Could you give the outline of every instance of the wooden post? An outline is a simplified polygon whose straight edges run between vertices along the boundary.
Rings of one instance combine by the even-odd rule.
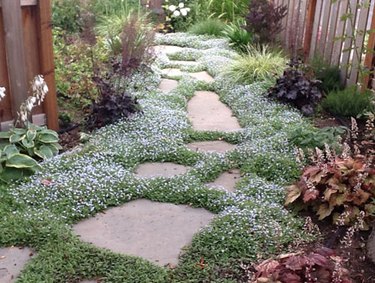
[[[26,62],[25,57],[23,35],[22,22],[22,18],[20,0],[2,0],[2,11],[4,27],[5,37],[6,56],[7,60],[10,88],[9,94],[10,92],[12,96],[11,102],[12,106],[12,113],[13,117],[16,117],[21,104],[28,98],[28,87],[26,71]]]
[[[369,37],[366,52],[366,56],[364,62],[364,67],[368,69],[373,71],[373,63],[375,56],[374,52],[375,50],[375,6],[374,4],[372,17]],[[374,74],[365,76],[363,80],[363,88],[367,88],[369,85],[370,81],[370,77],[374,77]]]
[[[43,104],[44,112],[46,113],[47,121],[47,126],[51,129],[58,130],[58,112],[56,94],[55,76],[54,69],[53,41],[52,32],[51,9],[50,0],[39,0],[39,4],[37,9],[38,19],[38,32],[39,50],[40,58],[42,58],[40,63],[41,73],[44,77],[49,89],[48,93]]]
[[[312,37],[313,32],[314,20],[316,9],[317,0],[310,0],[308,7],[308,10],[306,20],[306,25],[305,34],[304,39],[305,37],[303,49],[304,53],[305,61],[308,59],[310,52]]]

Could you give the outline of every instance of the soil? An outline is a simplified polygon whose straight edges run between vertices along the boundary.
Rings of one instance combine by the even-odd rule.
[[[65,152],[72,149],[80,144],[80,126],[78,125],[71,125],[69,128],[63,129],[59,132],[60,145],[63,147],[62,152]]]

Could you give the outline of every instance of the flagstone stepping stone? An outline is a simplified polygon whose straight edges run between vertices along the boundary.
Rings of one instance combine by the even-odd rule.
[[[162,72],[162,76],[175,77],[181,77],[183,74],[181,70],[176,68],[166,68],[161,70]]]
[[[193,237],[199,230],[211,222],[215,215],[204,209],[193,208],[186,205],[176,205],[168,203],[161,203],[140,199],[141,200],[132,201],[122,206],[110,209],[104,213],[83,221],[73,227],[75,233],[79,235],[83,241],[91,243],[99,247],[106,248],[118,253],[142,257],[161,266],[169,264],[174,265],[178,264],[178,258],[181,251],[185,246],[190,244]]]
[[[240,130],[241,128],[236,118],[233,117],[231,109],[220,101],[219,97],[216,93],[207,91],[197,91],[192,99],[188,103],[188,116],[193,125],[193,129],[199,131],[221,131],[230,132]]]
[[[164,93],[168,93],[176,88],[177,88],[178,84],[179,83],[175,80],[167,79],[162,79],[159,86],[159,89],[163,91]]]
[[[170,62],[174,64],[182,65],[191,66],[197,66],[198,64],[198,62],[194,61],[185,61],[171,60]]]
[[[183,48],[178,46],[166,45],[156,45],[158,46],[154,46],[154,50],[156,53],[160,53],[171,54],[179,52],[183,50]]]
[[[26,264],[28,260],[30,260],[33,254],[33,252],[31,249],[27,248],[9,247],[11,248],[0,248],[0,283],[10,283],[15,282],[20,273]]]
[[[189,75],[199,80],[204,81],[208,83],[210,83],[214,82],[214,78],[209,74],[205,71],[201,71],[203,72],[189,73]]]
[[[231,144],[224,141],[204,141],[202,142],[195,142],[187,144],[187,147],[192,150],[196,151],[211,152],[216,152],[223,153],[227,151],[233,150],[236,146],[236,145]]]
[[[240,180],[241,176],[240,170],[236,169],[232,169],[227,172],[225,172],[218,177],[214,182],[210,183],[207,184],[208,187],[216,188],[220,188],[230,192],[234,192],[236,183]]]
[[[143,178],[160,177],[165,177],[169,178],[177,175],[181,175],[186,173],[190,168],[189,167],[173,163],[167,162],[162,163],[156,162],[152,162],[154,163],[145,163],[140,165],[136,168],[135,172],[138,176]]]

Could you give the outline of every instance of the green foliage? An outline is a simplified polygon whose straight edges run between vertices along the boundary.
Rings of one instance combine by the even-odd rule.
[[[139,0],[92,0],[90,3],[90,10],[100,19],[98,20],[108,17],[124,15],[128,14],[129,9],[130,10],[136,10],[140,11],[141,9],[141,4]]]
[[[375,171],[364,156],[350,157],[340,157],[336,156],[331,152],[325,152],[326,158],[323,153],[318,151],[316,161],[310,166],[306,167],[299,181],[288,187],[288,191],[286,199],[286,205],[292,204],[299,204],[300,207],[305,208],[310,207],[314,210],[321,220],[327,217],[332,217],[334,224],[340,222],[347,225],[353,224],[360,217],[369,223],[373,219],[375,211],[375,205],[372,200],[375,198]]]
[[[243,21],[238,21],[235,23],[231,23],[226,26],[223,32],[223,35],[229,39],[230,46],[237,50],[241,52],[246,52],[248,45],[252,43],[252,34],[247,31],[243,28],[244,23],[241,22]]]
[[[357,86],[352,86],[343,90],[339,90],[330,92],[327,97],[323,99],[322,104],[323,108],[327,111],[333,114],[346,117],[357,117],[366,112],[374,111],[374,97],[373,93],[369,90],[367,90],[362,93],[357,89]]]
[[[309,63],[310,66],[316,78],[322,82],[322,89],[327,93],[331,92],[332,91],[341,89],[342,87],[340,80],[340,70],[338,66],[332,66],[326,62],[325,62],[323,58],[319,56],[315,56]]]
[[[304,149],[315,149],[316,147],[323,150],[326,144],[335,149],[339,149],[339,141],[340,137],[346,133],[347,129],[346,127],[328,127],[320,129],[314,128],[308,128],[304,126],[303,127],[299,127],[293,130],[289,135],[289,141],[298,147]]]
[[[67,32],[72,33],[81,32],[83,25],[83,23],[81,15],[82,9],[78,1],[74,0],[54,0],[52,7],[52,21],[55,28],[59,28]]]
[[[286,60],[281,51],[275,51],[271,50],[268,46],[261,46],[255,47],[250,45],[247,49],[247,53],[242,55],[232,63],[229,67],[224,73],[226,75],[233,81],[238,83],[251,84],[255,82],[264,81],[274,81],[276,77],[280,75],[283,71],[286,63]]]
[[[0,179],[7,182],[13,179],[21,178],[22,176],[30,174],[39,168],[39,166],[36,160],[42,160],[50,158],[57,154],[62,147],[58,144],[58,136],[56,132],[48,129],[45,127],[40,127],[30,123],[27,123],[25,128],[13,128],[6,132],[0,132]]]
[[[219,18],[226,21],[234,21],[238,18],[243,17],[248,6],[249,1],[247,0],[195,0],[201,5],[205,5],[206,11],[203,13],[208,13],[210,17],[214,17]]]
[[[189,28],[188,32],[198,35],[208,35],[217,36],[217,37],[221,36],[223,31],[225,27],[225,25],[221,20],[217,19],[206,19],[208,20],[201,21],[196,23]]]

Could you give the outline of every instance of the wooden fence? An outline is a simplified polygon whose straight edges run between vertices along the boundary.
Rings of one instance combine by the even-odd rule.
[[[288,9],[287,15],[283,21],[284,29],[280,35],[280,39],[284,47],[294,55],[299,55],[304,57],[307,61],[315,56],[319,56],[325,59],[327,63],[340,66],[343,84],[351,85],[356,83],[360,80],[367,85],[369,84],[369,77],[360,79],[358,69],[360,64],[370,70],[373,68],[373,54],[375,39],[375,32],[365,32],[375,28],[375,24],[374,1],[352,0],[274,0],[275,5],[286,5]],[[366,1],[369,5],[364,5]]]
[[[32,79],[38,74],[44,75],[45,80],[49,88],[49,91],[42,106],[35,108],[32,114],[32,119],[35,124],[47,124],[49,128],[58,130],[58,117],[54,71],[53,46],[51,16],[51,5],[50,0],[0,0],[0,85],[7,88],[6,96],[0,103],[0,130],[7,130],[10,124],[17,114],[20,104],[28,97],[28,93]]]

